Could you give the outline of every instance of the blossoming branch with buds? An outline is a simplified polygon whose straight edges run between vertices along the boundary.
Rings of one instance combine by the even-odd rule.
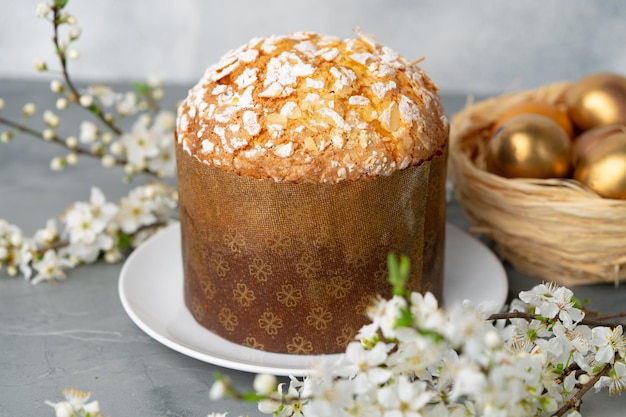
[[[254,382],[254,392],[239,393],[227,377],[219,375],[209,393],[213,399],[229,396],[239,400],[257,401],[260,412],[279,417],[365,416],[400,417],[441,417],[490,416],[505,417],[558,416],[579,417],[582,396],[591,389],[599,391],[607,387],[610,395],[622,392],[626,387],[626,341],[621,324],[606,323],[601,316],[589,320],[571,291],[564,287],[542,284],[520,294],[520,298],[512,303],[508,313],[496,313],[492,304],[473,305],[468,302],[453,307],[446,313],[438,305],[433,294],[408,293],[403,286],[408,276],[408,260],[398,262],[392,255],[389,261],[390,280],[394,286],[394,296],[388,300],[379,299],[369,311],[371,322],[360,330],[356,341],[349,344],[341,361],[337,363],[323,362],[304,379],[290,378],[289,384],[280,384],[270,375],[258,375]],[[226,414],[213,413],[208,416],[219,417]]]
[[[134,90],[123,93],[116,92],[109,86],[98,84],[79,89],[69,75],[68,62],[79,58],[80,54],[73,44],[82,36],[76,18],[66,11],[67,0],[51,0],[38,4],[36,14],[52,24],[54,49],[58,58],[59,68],[54,71],[46,62],[39,60],[34,61],[35,70],[55,75],[50,84],[51,91],[57,95],[56,110],[45,109],[41,116],[46,127],[42,130],[35,130],[27,124],[38,112],[34,102],[23,105],[21,120],[12,120],[3,116],[4,100],[0,98],[0,124],[9,128],[0,133],[0,140],[8,144],[19,133],[61,146],[68,151],[67,155],[54,157],[50,162],[51,169],[57,171],[76,164],[81,156],[98,158],[104,167],[123,166],[125,183],[140,174],[158,178],[169,178],[175,175],[174,141],[174,112],[160,109],[163,92],[157,80],[134,84]],[[0,271],[4,267],[10,276],[21,274],[33,283],[63,279],[67,269],[82,263],[90,263],[102,258],[109,262],[119,261],[125,249],[135,247],[157,230],[172,220],[177,207],[176,190],[166,183],[154,182],[134,189],[116,204],[107,202],[99,188],[93,188],[89,202],[78,202],[70,206],[61,219],[64,227],[59,231],[55,220],[51,220],[31,238],[24,237],[20,228],[0,218]],[[57,132],[61,122],[60,114],[72,105],[85,111],[88,119],[81,122],[75,136],[61,137]],[[130,131],[122,130],[122,123],[131,117],[135,118]]]

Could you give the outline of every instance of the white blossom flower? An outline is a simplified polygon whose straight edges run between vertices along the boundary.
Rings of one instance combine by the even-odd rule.
[[[218,400],[223,398],[226,394],[227,388],[226,384],[223,380],[219,379],[214,382],[210,389],[209,394],[209,398],[212,400]]]
[[[406,375],[401,375],[394,381],[381,387],[376,393],[376,397],[380,405],[383,409],[383,416],[388,417],[421,417],[423,408],[432,397],[432,393],[427,392],[425,383],[421,381],[411,381]]]
[[[594,386],[597,392],[598,391],[605,387],[609,387],[609,395],[619,394],[626,389],[626,364],[622,362],[615,362],[610,371],[608,376],[601,376]]]
[[[124,116],[130,116],[138,112],[137,103],[137,95],[133,92],[128,92],[124,94],[121,100],[117,100],[116,109],[119,115]]]
[[[93,417],[98,417],[102,416],[98,401],[94,401],[87,403],[92,393],[71,389],[67,389],[62,391],[66,399],[66,400],[58,403],[54,403],[46,400],[46,404],[54,407],[56,417],[75,417],[79,412],[82,413],[87,414]]]
[[[92,96],[97,98],[101,104],[105,107],[112,107],[117,101],[121,99],[122,95],[116,92],[109,86],[101,84],[94,84],[87,87],[86,93]]]
[[[152,211],[150,202],[143,201],[133,196],[121,198],[119,205],[118,221],[122,231],[128,234],[135,233],[140,227],[152,224],[156,221],[156,218]]]
[[[54,408],[56,417],[73,417],[76,415],[73,407],[71,403],[67,401],[63,401],[58,403],[47,403]]]
[[[85,144],[93,143],[97,139],[99,132],[98,126],[91,122],[87,121],[83,121],[80,125],[80,132],[79,137],[81,143],[87,143]]]
[[[55,219],[49,219],[46,223],[45,228],[37,230],[34,236],[35,243],[41,246],[46,246],[50,244],[55,240],[59,238],[58,228]]]
[[[68,259],[58,256],[56,251],[52,250],[47,250],[41,260],[33,262],[33,267],[39,273],[33,278],[32,283],[36,284],[42,281],[61,280],[66,278],[65,269],[73,267],[73,264]]]
[[[52,11],[51,7],[49,3],[45,1],[38,3],[36,9],[36,13],[37,17],[43,18],[47,18],[48,16]]]
[[[622,359],[626,354],[626,340],[623,334],[623,327],[620,325],[612,329],[608,327],[596,327],[592,329],[592,335],[591,342],[596,348],[595,360],[602,363],[613,363],[615,359],[616,353]]]
[[[130,132],[124,134],[120,137],[120,141],[125,147],[127,154],[127,158],[130,163],[135,165],[145,163],[146,160],[153,158],[159,155],[160,135],[156,132],[150,129],[147,124],[140,120],[138,120],[133,126]]]
[[[337,374],[347,377],[353,376],[354,389],[356,393],[363,393],[370,389],[388,381],[393,375],[391,371],[380,366],[386,362],[387,358],[387,345],[382,342],[378,342],[372,349],[366,349],[360,342],[352,342],[347,346],[345,355],[348,364],[338,369]]]
[[[584,318],[584,313],[579,309],[575,305],[572,291],[565,287],[558,286],[555,284],[539,284],[530,291],[520,292],[520,299],[536,307],[536,313],[549,318],[554,318],[558,316],[566,328],[570,329]]]

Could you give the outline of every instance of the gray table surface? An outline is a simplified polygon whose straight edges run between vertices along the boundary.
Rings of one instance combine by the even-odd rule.
[[[101,263],[72,270],[67,280],[57,285],[41,284],[33,287],[21,278],[11,278],[0,272],[0,417],[37,416],[54,415],[53,409],[44,404],[45,400],[61,401],[63,388],[74,388],[92,392],[106,415],[114,417],[139,416],[205,416],[212,411],[229,412],[229,416],[260,415],[254,404],[242,404],[227,400],[212,402],[207,395],[216,371],[229,374],[239,387],[251,387],[253,375],[221,368],[183,355],[155,341],[138,328],[124,312],[118,296],[118,278],[122,265]],[[29,235],[45,225],[46,219],[60,215],[67,206],[75,201],[88,199],[90,186],[98,185],[113,202],[128,192],[128,186],[122,184],[120,170],[103,170],[97,161],[84,159],[69,173],[53,173],[48,168],[51,157],[66,153],[63,149],[20,135],[9,145],[0,144],[0,217],[18,225]],[[4,116],[18,118],[23,104],[34,101],[38,106],[40,115],[32,120],[41,126],[41,110],[54,108],[55,97],[49,90],[47,82],[38,82],[2,79],[0,83],[0,95],[6,102]],[[611,284],[573,288],[580,297],[589,299],[591,307],[607,313],[625,310],[626,287],[615,288]],[[585,416],[623,416],[626,399],[618,396],[610,397],[604,393],[587,395],[582,409]],[[515,295],[540,281],[515,272],[507,266],[510,294]],[[83,112],[65,111],[59,133],[77,135]],[[443,92],[443,101],[447,112],[450,116],[464,107],[466,95]],[[463,228],[470,224],[455,201],[448,206],[448,221]],[[164,104],[171,105],[185,96],[187,86],[168,86]]]

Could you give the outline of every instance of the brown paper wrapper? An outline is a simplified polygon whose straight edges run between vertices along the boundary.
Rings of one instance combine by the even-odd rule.
[[[376,296],[389,297],[391,288],[387,280],[386,258],[389,252],[408,254],[412,266],[409,289],[422,292],[431,291],[441,300],[443,283],[446,151],[427,161],[389,176],[334,184],[284,183],[239,176],[207,165],[177,147],[178,185],[180,202],[185,305],[202,326],[230,341],[266,351],[295,354],[321,354],[342,352],[361,327],[369,321],[364,312]]]

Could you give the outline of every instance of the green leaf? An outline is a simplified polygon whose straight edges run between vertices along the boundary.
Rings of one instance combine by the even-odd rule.
[[[263,400],[267,398],[267,396],[258,394],[253,392],[247,392],[249,393],[244,393],[241,395],[241,399],[246,402],[257,402]]]
[[[118,242],[117,247],[120,251],[121,250],[127,249],[131,245],[132,241],[132,236],[128,234],[121,231],[119,231],[118,234]]]
[[[414,324],[413,316],[408,308],[402,308],[400,311],[400,315],[397,319],[395,325],[396,328],[401,327],[412,327]]]
[[[54,3],[55,4],[57,9],[60,10],[61,10],[66,7],[67,4],[69,0],[55,0]]]
[[[138,94],[143,95],[145,96],[150,94],[152,90],[152,89],[147,83],[138,81],[134,81],[132,85],[134,89]]]
[[[393,294],[396,295],[405,296],[406,294],[405,286],[409,277],[410,269],[410,259],[405,255],[401,255],[399,260],[394,253],[389,253],[387,258],[389,273],[389,281],[393,288]]]

